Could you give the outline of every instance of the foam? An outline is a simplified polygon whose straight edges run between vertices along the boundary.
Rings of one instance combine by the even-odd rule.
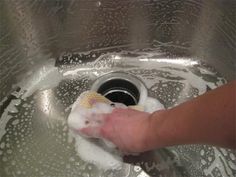
[[[122,154],[117,150],[115,145],[107,140],[99,138],[99,139],[86,138],[82,136],[78,133],[81,128],[84,128],[89,126],[94,127],[100,127],[103,122],[102,118],[98,119],[94,120],[94,114],[104,114],[111,113],[114,108],[128,108],[124,104],[118,103],[114,103],[114,106],[111,106],[110,103],[104,102],[99,102],[95,103],[90,107],[88,109],[89,99],[97,98],[100,96],[93,93],[83,92],[79,97],[72,106],[71,112],[68,118],[68,124],[71,130],[70,134],[74,137],[75,141],[76,150],[81,159],[85,161],[93,164],[97,166],[98,168],[106,170],[111,169],[120,169],[122,166]],[[153,98],[148,97],[143,105],[138,106],[144,107],[144,111],[149,112],[153,112],[157,110],[164,109],[164,106],[157,100]],[[97,136],[97,132],[94,132],[94,136]]]
[[[122,157],[114,152],[115,151],[109,152],[106,147],[101,145],[101,144],[94,142],[96,141],[91,141],[77,134],[76,135],[72,132],[71,132],[73,137],[75,138],[75,142],[76,150],[80,158],[86,162],[92,163],[92,164],[96,165],[99,169],[108,170],[117,170],[122,168]]]
[[[101,126],[101,122],[90,120],[93,118],[93,114],[100,114],[111,113],[114,108],[109,104],[100,102],[93,105],[91,109],[86,108],[80,104],[82,98],[83,100],[86,92],[81,94],[81,95],[76,101],[73,105],[71,112],[68,118],[68,124],[71,130],[70,134],[74,137],[76,150],[80,158],[85,161],[91,163],[95,165],[99,168],[104,170],[115,169],[120,169],[122,166],[122,157],[119,152],[119,151],[115,149],[115,145],[107,140],[101,139],[91,139],[86,138],[75,132],[75,131],[88,126],[96,127],[97,126]],[[125,108],[126,106],[120,104],[116,104],[116,106]]]
[[[8,106],[4,111],[0,119],[0,126],[1,124],[0,133],[0,143],[2,139],[2,137],[6,134],[6,130],[7,124],[8,123],[10,119],[12,119],[13,116],[9,114],[10,112],[13,113],[17,113],[18,111],[16,107],[16,105],[19,105],[20,104],[20,100],[18,99],[13,99]]]
[[[148,97],[145,102],[145,105],[143,105],[144,107],[145,112],[152,113],[159,110],[165,109],[163,105],[163,104],[160,103],[157,99],[150,97]]]
[[[56,87],[63,78],[63,76],[60,72],[59,74],[58,68],[54,66],[54,60],[49,60],[48,63],[45,64],[35,71],[34,71],[31,73],[29,73],[29,78],[27,77],[17,84],[19,87],[26,91],[23,95],[22,98],[24,99],[32,95],[35,91],[40,90],[44,90]]]

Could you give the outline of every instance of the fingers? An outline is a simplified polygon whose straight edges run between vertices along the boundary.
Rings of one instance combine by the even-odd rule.
[[[115,143],[116,144],[113,140],[117,138],[111,138],[110,133],[109,135],[109,130],[108,130],[103,127],[85,127],[87,128],[83,128],[79,130],[76,131],[88,137],[98,138],[102,138],[104,142],[108,147],[112,148],[116,148],[116,147]],[[123,151],[122,148],[119,147],[119,150]]]
[[[91,114],[86,116],[84,120],[84,127],[98,127],[102,126],[107,119],[107,115],[105,114],[99,114],[93,113]]]
[[[95,114],[97,113],[93,114],[90,116],[90,120],[100,122],[105,122],[107,119],[107,115],[109,114]]]
[[[91,137],[98,138],[102,137],[106,138],[108,136],[106,136],[107,134],[105,130],[104,132],[104,127],[105,123],[108,118],[107,114],[93,114],[85,121],[88,121],[87,126],[78,130],[78,132],[83,134],[84,135]]]
[[[128,108],[123,109],[125,108],[116,108],[111,112],[113,113],[120,114],[124,115],[122,114],[126,113],[124,114],[128,113],[132,113],[131,114],[139,112],[143,112],[137,109],[133,109],[132,107],[128,107]]]
[[[87,128],[83,128],[79,130],[79,134],[80,133],[84,135],[89,137],[100,138],[101,136],[101,132],[100,134],[101,130],[101,127],[85,127]]]
[[[75,132],[80,133],[86,136],[96,138],[103,138],[109,140],[111,139],[111,133],[110,126],[102,125],[100,126],[90,126],[83,128],[80,129]]]

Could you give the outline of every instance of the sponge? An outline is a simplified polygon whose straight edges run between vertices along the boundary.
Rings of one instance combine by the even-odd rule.
[[[98,93],[93,91],[85,91],[87,92],[83,92],[80,96],[78,100],[77,104],[85,108],[90,109],[92,108],[95,103],[99,103],[112,104],[113,102],[110,101],[110,100]],[[144,111],[144,110],[143,106],[137,105],[131,105],[133,106],[128,106],[129,108],[140,111]],[[118,104],[116,103],[114,103],[114,107],[115,106]]]
[[[98,92],[91,91],[87,91],[85,92],[80,95],[80,99],[78,100],[78,104],[83,107],[88,109],[92,108],[93,104],[100,102],[100,103],[104,103],[111,104],[112,102],[100,94],[96,93]]]

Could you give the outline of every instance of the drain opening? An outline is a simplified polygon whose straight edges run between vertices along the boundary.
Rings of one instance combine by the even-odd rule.
[[[113,79],[104,83],[98,88],[97,92],[103,95],[107,98],[113,102],[117,102],[122,103],[128,106],[130,105],[134,105],[138,104],[140,96],[140,94],[138,89],[135,85],[128,81],[123,79]]]

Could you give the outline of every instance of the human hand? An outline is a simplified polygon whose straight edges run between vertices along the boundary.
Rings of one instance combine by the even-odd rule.
[[[145,151],[150,149],[151,144],[150,139],[151,132],[150,127],[150,114],[148,113],[135,110],[131,109],[126,109],[116,108],[109,114],[101,114],[97,116],[95,114],[94,120],[99,121],[101,126],[93,127],[89,127],[83,128],[79,130],[82,134],[93,137],[97,137],[104,138],[110,141],[116,145],[121,151],[128,153],[136,153]]]

